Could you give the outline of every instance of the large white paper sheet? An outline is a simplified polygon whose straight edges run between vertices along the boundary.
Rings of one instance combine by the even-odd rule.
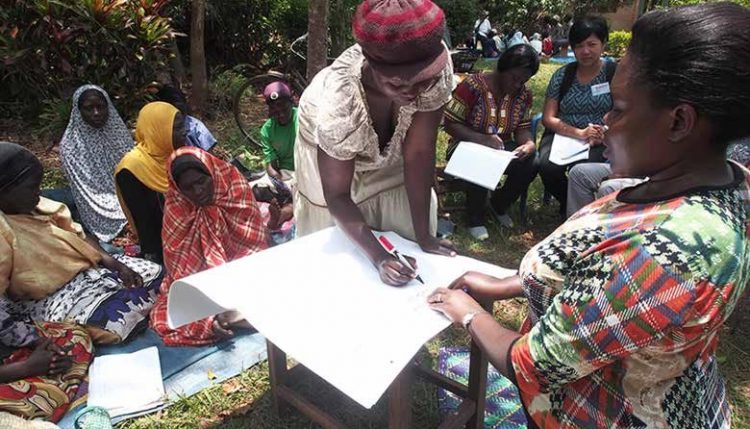
[[[515,156],[512,152],[493,149],[489,147],[475,143],[469,142],[460,142],[451,157],[445,169],[446,173],[460,178],[491,190],[495,189],[508,166]]]
[[[580,160],[584,160],[588,159],[590,146],[584,141],[569,137],[563,136],[559,134],[555,134],[553,140],[549,158],[552,163],[563,166]]]
[[[384,233],[400,251],[417,259],[419,273],[427,285],[414,281],[401,289],[382,284],[376,271],[362,253],[336,228],[330,228],[178,281],[170,289],[168,303],[169,324],[175,327],[230,309],[237,309],[266,337],[295,359],[365,407],[373,406],[422,345],[449,325],[448,320],[428,307],[424,298],[435,288],[448,285],[451,281],[468,270],[477,270],[500,277],[512,275],[512,271],[461,256],[453,258],[423,253],[415,243],[405,240],[393,233]]]
[[[151,409],[164,403],[165,394],[158,351],[156,347],[150,347],[131,353],[100,356],[95,358],[89,369],[89,390],[88,405],[106,408],[112,418],[128,414],[132,414]]]

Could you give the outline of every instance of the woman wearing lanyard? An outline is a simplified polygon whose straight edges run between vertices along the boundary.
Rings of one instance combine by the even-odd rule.
[[[568,184],[566,175],[569,165],[560,166],[549,161],[554,135],[557,134],[582,140],[591,145],[588,162],[603,162],[603,117],[612,107],[612,98],[610,94],[609,84],[614,74],[615,64],[601,59],[608,37],[608,29],[606,21],[600,17],[585,17],[574,22],[569,33],[569,39],[577,61],[557,70],[550,80],[546,93],[543,116],[543,121],[546,131],[540,142],[539,153],[539,173],[546,189],[561,203],[560,214],[566,213],[567,190]]]

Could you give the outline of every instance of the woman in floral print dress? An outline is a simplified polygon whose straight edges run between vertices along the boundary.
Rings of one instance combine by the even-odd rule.
[[[617,169],[649,180],[611,195],[584,207],[524,257],[518,275],[501,280],[469,272],[447,288],[437,289],[428,299],[433,307],[467,328],[498,370],[516,383],[531,425],[546,428],[730,428],[731,416],[723,379],[719,373],[715,356],[719,331],[734,309],[750,278],[750,172],[725,156],[729,142],[750,134],[750,74],[736,71],[750,69],[750,9],[727,3],[712,3],[649,13],[634,24],[632,42],[616,73],[611,87],[614,108],[605,116],[607,157]],[[475,300],[486,302],[524,296],[530,301],[530,320],[519,333],[502,327]]]

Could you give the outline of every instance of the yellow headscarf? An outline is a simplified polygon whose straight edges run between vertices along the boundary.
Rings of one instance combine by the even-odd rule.
[[[128,170],[141,182],[149,188],[160,193],[165,193],[168,189],[169,183],[166,168],[166,163],[169,157],[174,150],[172,133],[174,120],[178,110],[170,104],[163,102],[153,102],[144,106],[139,113],[135,131],[136,146],[123,157],[115,170],[115,175],[124,169]]]
[[[167,193],[169,182],[166,164],[169,157],[174,150],[173,143],[173,132],[174,119],[178,111],[173,105],[163,102],[153,102],[146,105],[140,110],[137,121],[135,134],[136,146],[124,156],[115,169],[115,175],[125,169],[131,172],[139,181],[152,190],[161,193]],[[122,197],[121,190],[116,186],[117,194],[124,212],[132,228],[136,229],[132,216]]]

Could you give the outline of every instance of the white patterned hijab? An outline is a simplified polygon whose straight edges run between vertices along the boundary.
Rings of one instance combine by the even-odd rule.
[[[130,132],[114,107],[107,93],[100,87],[93,85],[84,85],[77,89],[73,97],[71,116],[60,145],[60,153],[63,167],[67,176],[81,220],[86,229],[102,241],[109,242],[121,232],[127,221],[118,200],[115,189],[114,174],[115,168],[123,156],[135,146]],[[108,120],[102,128],[97,129],[84,122],[79,109],[79,99],[84,92],[91,89],[99,91],[107,101],[109,112]]]

